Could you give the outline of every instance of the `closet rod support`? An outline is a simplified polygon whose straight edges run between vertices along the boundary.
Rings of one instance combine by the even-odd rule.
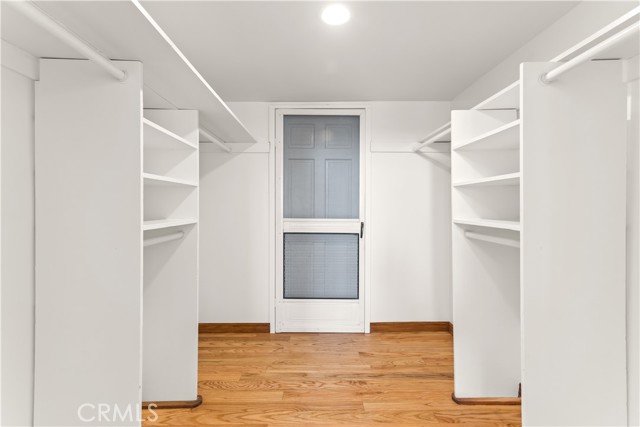
[[[68,30],[62,25],[48,16],[39,8],[29,1],[10,1],[5,3],[10,5],[44,29],[76,51],[88,59],[94,62],[119,81],[123,81],[127,78],[127,73],[114,65],[110,59],[105,57],[84,41]]]
[[[603,51],[623,41],[635,34],[640,27],[640,22],[636,22],[593,47],[562,64],[550,71],[542,75],[540,78],[542,82],[547,84],[557,80],[560,76],[581,64],[593,58]]]
[[[199,130],[200,134],[206,138],[209,141],[217,145],[229,154],[232,151],[230,147],[225,143],[216,137],[210,132],[204,128],[200,127]]]
[[[182,231],[169,234],[160,236],[152,237],[144,239],[143,246],[146,247],[167,242],[182,239],[185,233]]]
[[[413,151],[417,152],[426,147],[436,142],[441,138],[451,133],[451,131],[450,124],[446,129],[427,139],[421,142],[414,146]]]
[[[488,235],[480,233],[469,231],[465,231],[465,237],[472,239],[493,243],[497,244],[516,248],[520,248],[520,242],[517,240],[503,237],[493,236]]]

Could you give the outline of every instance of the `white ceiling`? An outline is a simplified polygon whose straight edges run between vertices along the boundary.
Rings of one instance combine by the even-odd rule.
[[[339,27],[326,26],[319,18],[326,1],[143,1],[144,6],[222,97],[228,101],[344,101],[393,100],[450,100],[472,83],[575,6],[579,2],[553,1],[409,1],[368,1],[346,2],[352,14],[351,22]]]
[[[221,97],[226,101],[321,101],[450,100],[476,80],[579,3],[575,1],[359,1],[346,2],[352,13],[352,21],[341,27],[326,26],[319,18],[326,1],[206,1],[144,1],[143,5]],[[145,82],[167,99],[179,98],[184,93],[185,65],[159,38],[155,31],[129,1],[39,1],[38,5],[54,18],[111,58],[145,61]],[[39,57],[77,57],[76,53],[19,14],[2,6],[2,38]]]
[[[144,85],[143,96],[145,108],[174,108],[199,110],[200,125],[225,142],[256,142],[254,138],[228,107],[218,97],[216,93],[195,74],[137,8],[135,4],[129,1],[45,1],[34,3],[46,14],[111,59],[142,61],[144,67],[143,78]],[[1,7],[2,40],[39,58],[54,58],[85,59],[80,55],[14,7],[18,2],[1,1]],[[102,73],[103,78],[112,78],[96,65],[95,72]]]

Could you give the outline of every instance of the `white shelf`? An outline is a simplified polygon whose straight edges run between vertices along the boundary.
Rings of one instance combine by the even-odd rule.
[[[199,185],[197,183],[185,180],[177,179],[164,176],[147,173],[143,173],[144,185],[149,186],[177,186],[196,187]]]
[[[520,248],[520,243],[519,239],[515,239],[497,236],[490,235],[471,231],[465,231],[464,235],[469,239],[472,239],[496,244],[516,248]]]
[[[474,110],[500,110],[507,109],[520,110],[520,81],[518,80],[483,101],[472,108]],[[429,139],[448,128],[449,132],[448,131],[449,136],[451,132],[451,123],[450,121],[432,132],[421,140],[417,147],[423,147],[435,142],[451,142],[449,141],[443,141],[442,137],[432,141],[429,141]]]
[[[151,149],[174,150],[180,150],[189,149],[196,150],[198,147],[194,144],[181,137],[157,124],[143,117],[144,131],[144,149]]]
[[[476,137],[466,142],[452,148],[457,151],[468,150],[515,150],[519,149],[519,141],[520,119],[518,119]]]
[[[457,182],[453,184],[453,187],[470,187],[493,186],[515,186],[520,184],[520,172],[500,175],[484,178],[482,178]]]
[[[198,221],[194,218],[188,218],[186,219],[172,219],[156,220],[144,221],[143,228],[144,231],[152,230],[156,230],[174,227],[181,226],[196,224]]]
[[[520,81],[518,80],[480,103],[471,109],[477,110],[500,109],[520,109],[520,98],[519,93],[520,85]]]
[[[507,220],[474,219],[460,218],[454,218],[453,222],[458,225],[464,225],[477,226],[489,228],[517,231],[521,231],[521,225],[519,221]]]

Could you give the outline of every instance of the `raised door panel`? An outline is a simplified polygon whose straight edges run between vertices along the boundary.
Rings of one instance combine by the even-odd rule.
[[[313,218],[315,210],[315,160],[311,159],[289,159],[287,194],[285,198],[288,209],[288,216],[295,218]]]
[[[352,159],[328,159],[325,163],[325,174],[326,184],[325,189],[326,193],[325,200],[326,207],[325,208],[327,218],[334,218],[339,219],[352,217],[354,212],[353,199],[354,191],[357,195],[357,189],[353,189],[354,180],[356,184],[358,179],[354,179],[354,163]]]

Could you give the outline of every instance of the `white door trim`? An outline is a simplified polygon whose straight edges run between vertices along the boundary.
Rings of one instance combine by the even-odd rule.
[[[360,141],[364,166],[361,169],[361,185],[364,186],[360,203],[361,218],[365,223],[365,231],[362,245],[364,264],[364,269],[361,277],[363,290],[362,295],[364,306],[364,333],[370,333],[370,315],[371,299],[369,283],[370,271],[371,233],[367,226],[370,221],[371,137],[370,105],[361,103],[284,103],[269,105],[269,139],[270,143],[269,170],[269,201],[270,205],[269,214],[270,231],[269,246],[269,310],[270,332],[275,334],[277,289],[278,278],[282,273],[282,264],[278,268],[277,251],[282,249],[282,242],[276,237],[283,232],[284,222],[280,220],[282,207],[279,192],[281,185],[278,181],[278,176],[276,157],[277,147],[282,147],[282,141],[278,140],[282,132],[278,132],[278,126],[282,126],[282,116],[287,115],[356,115],[360,117]],[[336,221],[336,230],[351,230],[355,226],[347,221]],[[297,220],[293,221],[288,220],[287,229],[295,228],[304,229],[306,221]]]

